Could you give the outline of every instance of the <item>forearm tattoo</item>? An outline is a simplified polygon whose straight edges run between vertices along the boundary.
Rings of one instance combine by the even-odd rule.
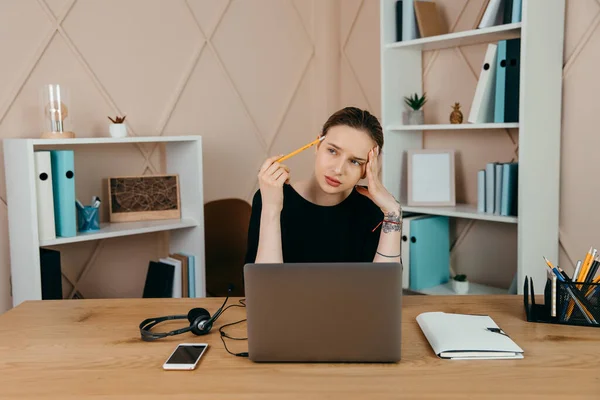
[[[384,218],[383,225],[382,229],[384,233],[397,232],[401,232],[402,228],[402,220],[400,212],[393,211],[386,213]]]

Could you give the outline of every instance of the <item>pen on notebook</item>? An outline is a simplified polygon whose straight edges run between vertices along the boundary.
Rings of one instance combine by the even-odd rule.
[[[281,162],[305,150],[318,143],[323,140],[326,136],[322,136],[317,139],[306,145],[286,155],[278,159],[277,162]]]

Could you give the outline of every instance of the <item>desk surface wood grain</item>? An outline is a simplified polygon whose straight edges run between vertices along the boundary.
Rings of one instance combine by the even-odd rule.
[[[26,302],[0,316],[0,398],[65,399],[97,398],[110,399],[202,398],[219,399],[304,399],[327,398],[354,399],[411,398],[478,399],[489,398],[548,399],[600,398],[600,329],[594,328],[528,323],[524,320],[523,302],[521,296],[407,296],[403,298],[402,359],[398,364],[261,364],[228,354],[223,347],[217,327],[245,318],[245,308],[233,307],[224,312],[209,335],[198,337],[189,333],[152,342],[140,341],[138,325],[145,318],[172,314],[185,314],[192,307],[206,307],[212,314],[225,299],[137,299],[73,300]],[[525,350],[523,360],[504,360],[456,361],[437,359],[415,320],[417,314],[429,311],[488,314]],[[163,371],[162,364],[177,344],[182,342],[207,342],[210,346],[197,369],[192,371]],[[247,342],[226,340],[231,351],[238,352],[247,351]],[[227,329],[229,335],[245,337],[245,322]],[[185,325],[185,319],[158,325],[161,331]],[[230,299],[228,304],[236,304],[238,299]]]

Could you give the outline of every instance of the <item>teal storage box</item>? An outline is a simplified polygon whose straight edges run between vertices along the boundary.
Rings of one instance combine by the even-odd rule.
[[[410,255],[410,289],[416,291],[440,285],[449,281],[450,251],[449,228],[449,217],[441,216],[429,216],[423,218],[415,219],[410,221],[410,243],[409,247]]]

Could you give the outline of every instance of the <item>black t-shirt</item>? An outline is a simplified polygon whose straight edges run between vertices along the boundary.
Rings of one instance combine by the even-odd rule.
[[[383,212],[368,198],[353,190],[349,196],[339,204],[332,206],[319,206],[305,199],[289,184],[285,184],[283,188],[284,201],[280,219],[282,242],[283,262],[288,263],[311,262],[372,262],[376,254],[382,225],[377,226],[384,218]],[[254,263],[258,246],[262,203],[259,189],[254,195],[248,235],[248,244],[245,263]]]

